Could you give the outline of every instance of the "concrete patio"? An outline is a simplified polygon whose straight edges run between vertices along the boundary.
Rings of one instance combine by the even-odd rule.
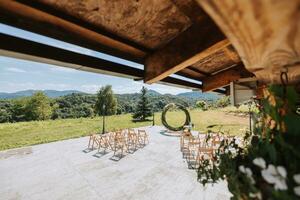
[[[112,152],[102,156],[101,154],[95,156],[96,150],[92,151],[88,153],[84,152],[87,146],[88,141],[87,137],[56,142],[0,152],[0,199],[10,200],[11,199],[78,199],[129,200],[160,199],[164,200],[217,199],[228,199],[231,195],[228,191],[225,182],[204,187],[197,182],[195,170],[189,170],[185,161],[179,149],[179,138],[166,136],[160,134],[162,127],[155,126],[145,128],[149,135],[150,143],[132,154],[127,155],[119,161],[111,160]]]

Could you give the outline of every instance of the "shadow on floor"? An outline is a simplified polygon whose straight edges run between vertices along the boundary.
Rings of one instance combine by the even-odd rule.
[[[98,151],[100,152],[96,152],[93,156],[97,158],[100,158],[104,156],[110,152],[107,151]]]
[[[82,151],[82,152],[87,153],[89,153],[93,151],[95,149],[87,148],[83,150]]]

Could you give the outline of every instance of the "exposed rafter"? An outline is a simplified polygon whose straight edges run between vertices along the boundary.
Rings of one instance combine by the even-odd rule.
[[[0,33],[0,53],[1,55],[13,57],[22,59],[51,64],[87,71],[91,71],[103,73],[105,74],[122,76],[132,78],[143,77],[143,70],[139,71],[135,68],[102,59],[86,55],[81,54],[74,52],[51,46],[31,41]]]
[[[201,23],[207,20],[208,16],[207,15],[199,6],[195,0],[171,0],[176,7],[183,13],[187,16],[188,16],[190,20],[194,23]]]
[[[203,77],[202,75],[187,68],[184,69],[176,73],[178,75],[191,79],[199,81],[201,81],[201,77],[202,79]]]
[[[202,91],[205,92],[213,90],[230,84],[231,81],[234,81],[239,79],[242,78],[252,77],[254,75],[253,74],[249,72],[241,65],[234,67],[223,71],[212,76],[210,76],[204,79],[202,83],[203,84]]]
[[[92,30],[87,28],[81,24],[80,25],[57,16],[15,1],[0,1],[0,17],[1,23],[3,23],[50,37],[67,42],[84,47],[94,50],[114,55],[122,58],[141,63],[146,55],[145,51],[124,42],[117,40],[98,31]]]
[[[271,1],[272,0],[256,1],[208,0],[196,0],[205,10],[222,30],[228,38],[240,56],[246,68],[255,74],[259,81],[267,83],[273,83],[282,84],[280,75],[282,71],[287,71],[289,83],[294,84],[299,84],[300,78],[300,10],[300,0],[295,0],[283,1],[279,0]]]
[[[112,75],[135,79],[138,80],[142,80],[144,75],[144,71],[143,70],[120,64],[98,58],[70,51],[47,45],[31,41],[0,33],[0,55],[38,62],[46,63],[75,69],[80,70]],[[171,85],[176,86],[195,89],[201,89],[202,85],[179,79],[171,77],[166,77],[160,82]]]
[[[264,54],[248,56],[244,46],[232,45],[212,20],[204,11],[201,6],[215,19],[218,24],[223,23],[220,27],[226,34],[230,35],[229,39],[246,37],[257,34],[251,30],[242,35],[234,29],[227,31],[226,26],[236,25],[240,28],[239,22],[244,20],[247,24],[249,19],[235,20],[226,22],[222,19],[231,15],[218,18],[224,14],[216,13],[208,8],[217,3],[204,0],[199,0],[201,7],[195,0],[175,0],[149,3],[142,1],[127,1],[117,5],[110,1],[87,1],[81,2],[64,0],[56,1],[38,1],[15,0],[13,1],[0,1],[0,22],[6,24],[93,50],[143,64],[146,71],[94,57],[2,34],[1,35],[0,53],[4,55],[26,59],[100,73],[128,77],[148,83],[161,82],[206,91],[215,90],[235,80],[253,75],[240,66],[241,59],[236,49],[242,52],[243,62],[258,58]],[[176,74],[184,77],[183,79],[171,78],[170,74]],[[289,69],[297,70],[297,59]],[[217,10],[228,12],[227,8],[219,7],[218,3]],[[120,13],[116,14],[110,10],[120,10]],[[283,19],[287,19],[284,14],[280,15]],[[253,16],[250,11],[250,16],[259,18],[261,16]],[[246,10],[242,4],[241,11]],[[298,44],[296,38],[292,43]],[[246,7],[253,4],[248,2]],[[252,39],[248,44],[253,45]],[[222,89],[218,92],[225,93]],[[198,80],[197,82],[188,79]],[[272,21],[272,26],[276,22]],[[259,59],[264,61],[269,59]]]
[[[202,86],[203,85],[199,84],[183,80],[171,77],[167,77],[162,80],[158,82],[161,83],[168,85],[180,87],[190,89],[194,89],[201,90]]]
[[[230,44],[228,40],[223,40],[213,44],[205,49],[200,49],[207,45],[202,44],[198,44],[198,53],[189,50],[195,48],[189,47],[186,48],[171,44],[165,49],[160,50],[147,58],[145,64],[146,70],[145,83],[153,83],[160,80],[165,77],[166,77],[183,69],[194,64],[200,60],[214,53]],[[189,45],[193,45],[198,42],[188,41],[184,41]],[[173,49],[171,53],[167,51]],[[175,57],[170,56],[175,54]],[[175,39],[174,43],[178,40]]]
[[[165,46],[148,56],[145,61],[145,83],[153,83],[162,79],[187,67],[192,65],[210,53],[215,51],[222,46],[227,45],[228,41],[224,40],[225,38],[223,34],[202,9],[192,0],[173,0],[172,2],[193,22],[192,26],[175,38]],[[210,47],[214,45],[217,45],[213,51]]]

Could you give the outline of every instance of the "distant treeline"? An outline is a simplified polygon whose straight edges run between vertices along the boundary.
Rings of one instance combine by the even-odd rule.
[[[23,97],[15,99],[0,100],[0,123],[9,122],[14,122],[38,120],[74,118],[89,117],[93,117],[99,114],[96,109],[97,95],[75,93],[57,98],[49,98],[42,92],[38,92],[30,97]],[[147,95],[152,106],[152,112],[156,112],[160,111],[169,103],[178,103],[190,108],[200,107],[199,104],[199,99],[182,97],[180,96],[155,94],[149,93]],[[106,113],[107,115],[114,114],[132,113],[135,111],[140,95],[138,92],[133,94],[121,94],[114,95],[117,104],[112,112]],[[216,101],[205,101],[207,105],[213,105],[218,106],[220,100]]]

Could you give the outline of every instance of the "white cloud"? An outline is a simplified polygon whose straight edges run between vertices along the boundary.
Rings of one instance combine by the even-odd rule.
[[[129,80],[128,83],[124,84],[125,83],[118,85],[113,85],[112,88],[114,92],[115,93],[119,94],[132,93],[139,92],[142,87],[144,84],[142,82]]]
[[[184,92],[188,92],[192,90],[180,88],[176,87],[170,86],[159,84],[154,84],[152,85],[144,85],[149,89],[151,89],[156,91],[162,94],[178,94]]]
[[[93,93],[93,94],[97,92],[101,87],[101,85],[93,84],[84,84],[86,85],[81,85],[80,88],[76,89],[87,93]]]
[[[84,48],[82,47],[67,43],[55,40],[54,41],[50,41],[50,39],[46,38],[48,39],[47,42],[44,43],[48,44],[53,45],[53,46],[67,50],[82,54],[89,55],[91,56],[94,55],[93,51],[89,49]]]
[[[6,81],[0,81],[0,92],[12,92],[31,89],[36,90],[48,90],[46,89],[55,90],[78,90],[83,92],[95,94],[104,84],[85,84],[81,85],[77,84],[53,83],[40,83],[38,84],[31,82],[18,83]],[[183,92],[191,91],[191,90],[174,87],[158,84],[149,85],[141,82],[128,81],[128,83],[116,85],[117,84],[112,84],[112,88],[114,93],[118,94],[131,93],[139,92],[144,85],[146,88],[154,90],[162,94],[167,94],[165,93],[173,94],[177,94]]]
[[[35,84],[31,82],[19,83],[10,82],[6,82],[2,81],[4,82],[0,82],[0,91],[3,92],[13,92],[17,91],[33,89],[34,90],[44,90],[48,89],[55,90],[65,90],[74,89],[71,85],[67,84],[63,84],[59,83],[60,84],[50,83],[45,83]]]
[[[183,92],[188,92],[192,90],[175,87],[159,84],[151,84],[153,85],[146,84],[142,83],[144,82],[136,81],[132,81],[125,85],[124,84],[122,85],[114,86],[113,84],[113,91],[118,94],[131,93],[140,92],[141,88],[144,86],[149,89],[154,90],[162,94],[167,94],[165,93],[172,94],[177,94]]]
[[[45,89],[60,90],[67,90],[72,89],[72,85],[68,84],[58,83],[45,83],[43,84],[35,86],[39,89]]]
[[[10,72],[21,73],[26,73],[26,71],[22,69],[14,67],[8,67],[10,68],[6,68],[5,70]]]
[[[70,68],[57,66],[52,66],[48,69],[50,69],[50,71],[57,72],[61,72],[74,73],[78,72],[78,70]]]

